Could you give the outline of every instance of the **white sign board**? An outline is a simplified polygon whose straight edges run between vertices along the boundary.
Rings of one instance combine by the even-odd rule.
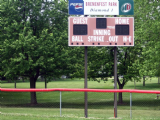
[[[84,14],[87,15],[119,15],[119,1],[117,0],[84,0]]]

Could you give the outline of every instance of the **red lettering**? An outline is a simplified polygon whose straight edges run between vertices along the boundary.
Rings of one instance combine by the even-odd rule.
[[[131,5],[129,3],[127,6],[127,10],[130,10],[131,9]]]
[[[117,2],[109,2],[109,6],[117,6]]]
[[[114,2],[113,6],[117,6],[117,2]]]

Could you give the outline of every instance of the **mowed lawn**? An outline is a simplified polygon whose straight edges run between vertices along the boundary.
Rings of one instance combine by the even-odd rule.
[[[5,120],[13,119],[20,120],[26,120],[30,119],[33,120],[37,119],[42,120],[63,120],[61,119],[68,120],[80,120],[84,119],[84,92],[62,92],[62,112],[60,117],[59,103],[60,99],[60,92],[37,92],[37,98],[38,104],[34,106],[30,105],[30,93],[25,92],[1,92],[0,98],[1,104],[0,113],[0,119]],[[135,119],[160,119],[160,99],[155,99],[157,94],[144,94],[132,93],[132,118]],[[112,119],[114,116],[114,102],[113,93],[96,93],[88,92],[88,115],[89,119]],[[84,88],[84,79],[60,79],[62,80],[52,81],[47,84],[47,88]],[[118,118],[125,119],[130,119],[130,93],[123,93],[123,97],[124,103],[122,104],[118,104]],[[154,78],[151,80],[147,80],[144,87],[142,82],[136,82],[136,89],[149,90],[160,90],[160,84],[158,84],[158,78]],[[113,89],[113,79],[110,79],[105,83],[102,81],[99,83],[95,81],[88,81],[88,88],[97,89]],[[25,82],[19,81],[17,84],[17,88],[29,88],[29,82]],[[1,88],[14,88],[14,83],[10,83],[2,82],[1,84]],[[135,89],[134,82],[129,82],[125,85],[124,89]],[[36,88],[44,88],[44,82],[37,81]]]

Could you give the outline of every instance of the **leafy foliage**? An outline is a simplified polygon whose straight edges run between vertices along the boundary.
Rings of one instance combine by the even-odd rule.
[[[39,75],[40,76],[55,76],[59,77],[62,73],[64,74],[68,72],[63,69],[67,67],[67,61],[70,61],[68,56],[70,53],[68,52],[67,41],[68,36],[67,33],[67,26],[68,26],[67,22],[68,16],[67,3],[62,0],[59,4],[57,0],[48,2],[44,2],[40,0],[35,1],[25,0],[18,1],[16,0],[10,1],[2,1],[0,10],[1,22],[1,32],[3,33],[0,37],[2,46],[0,47],[1,53],[1,57],[0,59],[2,68],[1,75],[11,78],[19,76],[25,76],[30,78],[30,84],[31,88],[36,88],[35,83]]]

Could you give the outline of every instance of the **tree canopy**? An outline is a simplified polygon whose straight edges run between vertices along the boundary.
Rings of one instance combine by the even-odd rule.
[[[10,1],[3,1],[0,8],[1,24],[1,34],[0,38],[1,48],[0,47],[1,53],[1,57],[0,59],[2,68],[1,75],[3,75],[10,78],[18,76],[26,76],[30,78],[30,87],[35,89],[36,85],[35,83],[39,75],[50,76],[59,76],[63,73],[67,73],[67,69],[63,69],[68,67],[66,62],[70,60],[68,56],[70,54],[68,50],[67,43],[68,36],[67,31],[68,24],[67,23],[68,16],[67,3],[64,1],[58,3],[58,0],[48,2],[44,2],[41,0],[32,1],[28,0],[14,0]],[[35,92],[34,95],[32,94],[31,104],[37,104]],[[69,72],[69,67],[68,70]]]

